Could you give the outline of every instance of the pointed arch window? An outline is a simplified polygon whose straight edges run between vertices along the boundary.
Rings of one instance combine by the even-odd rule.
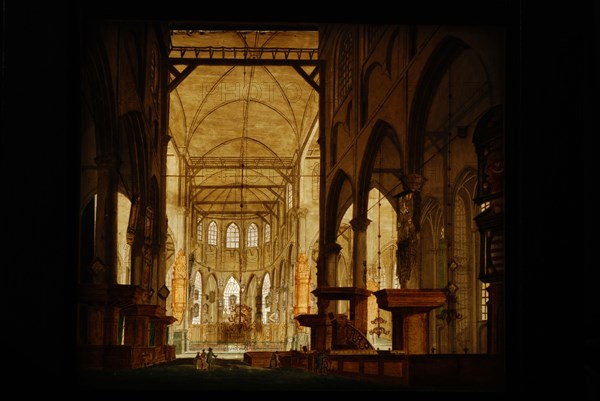
[[[192,325],[196,325],[201,324],[201,314],[202,308],[201,310],[202,288],[202,282],[201,273],[197,272],[194,283],[193,296],[192,319]]]
[[[488,306],[489,296],[488,291],[489,283],[481,283],[481,315],[480,317],[482,321],[487,321],[488,317]]]
[[[477,260],[475,253],[477,239],[472,228],[473,221],[472,216],[478,206],[473,202],[476,182],[476,173],[470,169],[466,169],[460,176],[457,185],[457,190],[454,196],[452,222],[452,252],[453,260],[459,264],[452,273],[453,281],[458,288],[456,292],[456,309],[462,318],[456,321],[456,338],[476,349],[478,340],[472,328],[483,312],[483,304],[486,300],[480,298],[487,297],[487,292],[482,289],[486,285],[479,286],[476,277],[477,266],[475,261]]]
[[[265,226],[264,237],[264,241],[265,243],[269,243],[271,240],[271,225],[267,223]]]
[[[455,199],[453,226],[454,236],[454,255],[462,261],[467,260],[467,243],[466,220],[466,210],[464,201],[461,196],[457,196]]]
[[[262,323],[266,325],[268,318],[267,316],[271,309],[271,304],[272,300],[271,291],[270,277],[267,272],[263,280],[262,291],[262,308],[261,313],[262,319]]]
[[[202,241],[203,239],[203,222],[200,218],[197,223],[197,232],[196,230],[197,241]]]
[[[231,311],[231,307],[240,303],[240,286],[236,279],[232,275],[228,281],[224,289],[223,297],[224,313],[229,314]]]
[[[226,247],[229,248],[239,248],[239,241],[240,235],[239,228],[235,223],[231,223],[227,228],[226,235]]]
[[[258,245],[258,228],[256,224],[255,223],[251,223],[248,228],[247,237],[247,246],[250,247],[257,247]]]
[[[320,175],[320,163],[316,163],[313,169],[312,176],[312,199],[314,200],[318,200],[319,198]]]
[[[401,288],[399,275],[398,274],[397,264],[398,263],[394,262],[393,271],[392,282],[393,280],[392,287],[392,288],[397,289]]]
[[[467,331],[469,318],[470,280],[470,272],[467,255],[466,213],[465,203],[461,195],[455,196],[453,222],[453,241],[452,245],[454,257],[458,262],[459,266],[454,273],[454,284],[458,287],[457,294],[457,310],[464,318],[457,320],[456,325],[457,333],[463,336],[468,336]]]
[[[211,221],[208,227],[207,239],[209,245],[217,245],[217,225],[215,221]]]
[[[350,32],[345,32],[341,38],[338,50],[337,59],[337,105],[339,106],[351,91],[353,82],[352,70],[353,58],[353,39]]]

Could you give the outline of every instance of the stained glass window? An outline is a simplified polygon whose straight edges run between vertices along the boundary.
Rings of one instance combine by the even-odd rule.
[[[352,84],[353,44],[353,40],[350,32],[346,32],[342,37],[338,51],[337,66],[337,105],[340,105],[344,99],[345,99],[352,88]]]
[[[467,255],[467,241],[466,224],[465,205],[463,199],[459,196],[457,196],[455,201],[454,214],[453,226],[454,234],[454,255],[459,258],[461,261],[466,259]]]
[[[468,264],[467,251],[467,232],[466,209],[465,202],[461,196],[456,196],[454,204],[453,229],[453,252],[455,259],[458,263],[458,267],[454,273],[454,284],[458,287],[457,294],[457,310],[463,318],[456,321],[456,325],[457,333],[463,335],[467,339],[467,333],[470,314],[469,305],[472,298],[470,287],[470,269]]]
[[[208,227],[208,233],[207,237],[209,246],[210,245],[217,245],[217,226],[215,222],[213,221],[212,220]]]
[[[247,243],[248,247],[257,247],[258,245],[258,228],[256,224],[252,223],[251,223],[248,228],[247,239]]]
[[[224,311],[227,314],[231,312],[231,306],[239,304],[240,300],[240,286],[233,276],[231,276],[228,281],[224,289],[223,297]]]
[[[198,272],[196,275],[194,283],[194,303],[192,313],[192,325],[201,324],[201,313],[202,285],[202,281],[201,274]]]
[[[271,309],[271,303],[272,299],[271,292],[270,277],[268,272],[263,279],[262,294],[262,323],[265,324],[267,323],[268,316],[267,316]]]
[[[489,295],[487,289],[489,287],[489,283],[481,283],[481,320],[486,321],[488,318],[488,307]]]
[[[237,225],[233,223],[232,223],[227,227],[226,238],[226,247],[229,248],[239,248],[239,229]]]

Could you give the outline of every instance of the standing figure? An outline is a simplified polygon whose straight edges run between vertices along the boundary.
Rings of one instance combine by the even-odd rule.
[[[207,354],[204,348],[202,351],[200,354],[200,369],[204,370],[205,369],[207,368]]]
[[[217,355],[214,354],[212,349],[210,346],[208,349],[208,354],[207,352],[206,358],[208,369],[209,370],[211,370],[213,361],[217,358]]]
[[[270,368],[279,368],[280,366],[280,357],[277,350],[272,354],[270,362]]]
[[[196,369],[202,369],[202,361],[201,357],[200,352],[197,352],[197,355],[195,356],[194,367]]]
[[[326,375],[328,374],[329,362],[326,352],[321,352],[317,351],[316,358],[316,368],[317,374],[322,375]]]

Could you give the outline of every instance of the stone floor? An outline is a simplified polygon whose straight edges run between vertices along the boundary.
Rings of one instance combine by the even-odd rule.
[[[252,367],[229,355],[217,358],[215,368],[210,371],[194,369],[193,356],[180,356],[175,360],[167,363],[129,371],[88,371],[79,373],[77,387],[80,394],[88,396],[119,393],[123,391],[148,391],[155,395],[162,392],[177,392],[188,391],[201,393],[205,391],[218,392],[243,391],[349,391],[408,391],[398,385],[378,383],[330,375],[324,376],[296,368],[280,368],[276,369]]]

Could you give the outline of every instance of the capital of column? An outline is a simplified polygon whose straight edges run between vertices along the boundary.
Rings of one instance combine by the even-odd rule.
[[[326,244],[325,249],[325,250],[327,253],[328,254],[339,254],[342,248],[338,243],[333,242],[333,243]]]
[[[424,183],[427,180],[423,176],[417,173],[409,173],[411,174],[406,174],[401,177],[402,184],[405,190],[411,190],[417,192],[421,191]]]
[[[369,224],[372,221],[365,216],[361,216],[355,218],[350,221],[351,226],[354,231],[366,231]]]
[[[304,218],[307,216],[308,210],[307,208],[297,208],[296,210],[296,214],[298,218]]]

